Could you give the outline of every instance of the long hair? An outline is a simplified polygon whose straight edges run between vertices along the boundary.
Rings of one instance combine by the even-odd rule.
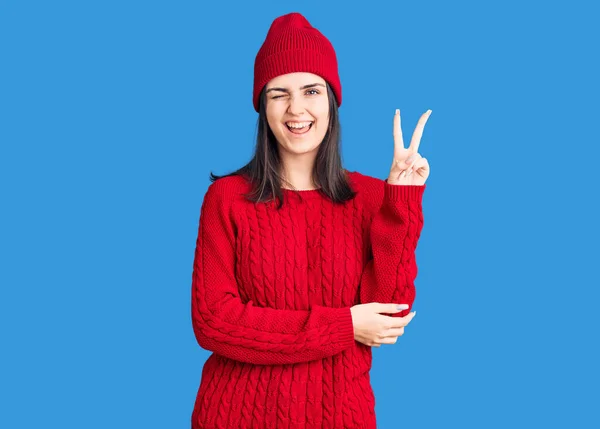
[[[277,198],[279,201],[278,210],[283,204],[282,178],[280,174],[282,165],[278,150],[278,143],[268,124],[266,113],[266,85],[262,90],[259,97],[259,111],[257,136],[255,153],[248,164],[231,173],[219,176],[210,172],[211,183],[221,178],[236,175],[243,175],[253,184],[250,193],[243,195],[251,202],[262,202]],[[341,144],[341,131],[336,98],[329,84],[326,83],[329,105],[329,119],[328,128],[323,140],[319,146],[312,173],[312,180],[319,187],[319,191],[335,203],[342,203],[355,197],[356,193],[352,188],[347,175],[348,171],[343,168],[340,148]]]

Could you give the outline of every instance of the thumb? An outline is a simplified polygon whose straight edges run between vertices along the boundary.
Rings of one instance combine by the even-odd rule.
[[[409,304],[378,304],[376,311],[378,313],[396,313],[405,310],[409,308]]]

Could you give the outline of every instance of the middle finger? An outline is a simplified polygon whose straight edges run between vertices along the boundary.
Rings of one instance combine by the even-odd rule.
[[[420,143],[422,136],[425,124],[427,121],[432,111],[429,110],[423,114],[419,120],[415,130],[413,134],[409,148],[410,151],[418,152]]]

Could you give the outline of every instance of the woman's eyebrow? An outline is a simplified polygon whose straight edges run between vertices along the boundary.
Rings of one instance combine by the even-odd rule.
[[[320,83],[314,83],[312,84],[305,85],[301,87],[300,86],[300,90],[306,89],[314,87],[319,86],[325,87],[326,86]],[[265,92],[267,93],[271,91],[279,91],[289,93],[289,90],[286,88],[276,87],[274,87],[269,89]]]

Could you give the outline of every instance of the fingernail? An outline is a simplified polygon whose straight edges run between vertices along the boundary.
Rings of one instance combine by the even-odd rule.
[[[398,306],[397,304],[397,309],[400,310],[407,309],[408,307],[408,305],[406,304],[399,304]]]
[[[395,114],[399,114],[399,109],[396,109]]]
[[[416,311],[413,312],[413,318],[416,314]]]
[[[414,159],[415,155],[413,155],[415,154],[411,155],[406,159],[405,163],[407,164],[411,164]]]

